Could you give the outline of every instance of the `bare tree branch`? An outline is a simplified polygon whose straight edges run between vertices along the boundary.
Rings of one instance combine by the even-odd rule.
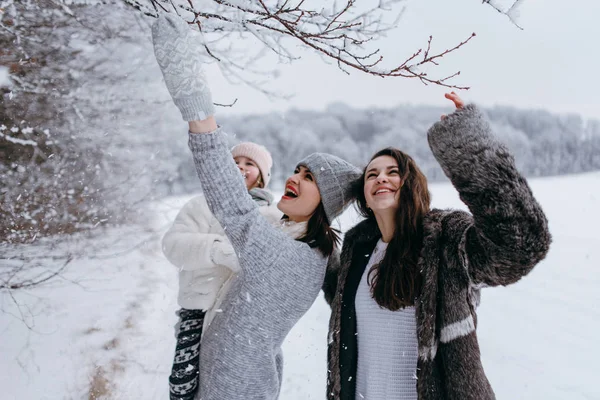
[[[519,25],[517,18],[518,14],[517,11],[520,6],[524,3],[524,0],[514,0],[512,5],[507,9],[503,9],[501,5],[497,4],[497,0],[483,0],[483,3],[487,4],[493,8],[499,13],[504,15],[519,29],[523,30],[523,27]]]
[[[52,279],[59,275],[64,271],[67,266],[73,259],[71,255],[68,255],[66,260],[63,265],[56,270],[48,273],[42,273],[32,278],[28,278],[24,280],[14,283],[10,281],[15,277],[16,273],[12,274],[10,278],[7,281],[0,283],[0,290],[5,289],[14,290],[27,288],[39,285]],[[19,273],[22,268],[17,271]]]
[[[274,3],[263,0],[255,0],[242,3],[226,0],[215,0],[203,3],[202,8],[190,0],[174,3],[170,0],[122,0],[146,15],[158,16],[159,12],[169,12],[170,6],[182,12],[181,17],[201,30],[206,37],[205,48],[208,56],[217,61],[223,73],[268,94],[262,85],[256,83],[256,76],[249,76],[248,66],[258,58],[252,58],[242,50],[229,47],[226,51],[223,47],[231,33],[236,33],[244,39],[253,38],[271,53],[279,57],[280,62],[292,62],[300,58],[291,50],[300,46],[314,51],[335,62],[343,72],[348,73],[353,70],[379,77],[396,77],[417,79],[424,83],[459,89],[468,89],[468,87],[454,84],[449,81],[459,75],[458,71],[450,75],[436,77],[430,72],[423,72],[424,67],[437,67],[441,58],[467,44],[475,35],[446,50],[432,54],[432,37],[428,41],[426,50],[420,49],[406,59],[391,66],[384,65],[388,60],[375,45],[376,41],[397,27],[403,10],[397,9],[405,0],[382,0],[373,6],[368,6],[366,1],[346,0],[339,2],[325,1],[321,10],[307,6],[303,0],[287,0]]]

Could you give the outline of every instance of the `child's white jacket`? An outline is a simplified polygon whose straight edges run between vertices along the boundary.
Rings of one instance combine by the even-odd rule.
[[[181,307],[187,309],[201,309],[206,311],[204,322],[204,328],[209,325],[216,312],[220,311],[219,306],[228,290],[232,276],[239,271],[238,259],[222,228],[217,220],[209,210],[205,197],[201,195],[191,199],[181,210],[177,216],[172,226],[163,237],[162,246],[163,252],[168,260],[179,269],[179,287],[178,302]],[[270,223],[275,223],[282,218],[282,214],[274,204],[266,205],[266,201],[261,201],[260,211]]]

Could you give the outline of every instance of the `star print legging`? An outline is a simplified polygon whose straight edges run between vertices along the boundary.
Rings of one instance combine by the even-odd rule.
[[[199,385],[199,360],[200,342],[205,312],[201,310],[194,310],[182,309],[178,311],[179,319],[179,331],[177,335],[177,341],[172,370],[169,380],[170,400],[193,400]]]

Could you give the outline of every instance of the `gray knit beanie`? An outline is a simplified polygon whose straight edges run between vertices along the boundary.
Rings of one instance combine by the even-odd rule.
[[[361,176],[361,172],[358,168],[342,159],[333,155],[325,153],[313,153],[298,163],[298,166],[303,166],[309,169],[315,178],[329,223],[331,224],[335,218],[343,212],[352,199],[351,192],[351,184]]]

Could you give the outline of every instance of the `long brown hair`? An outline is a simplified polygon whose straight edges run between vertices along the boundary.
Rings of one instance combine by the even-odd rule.
[[[310,246],[319,250],[323,256],[328,257],[332,254],[339,243],[339,231],[332,227],[330,225],[327,218],[324,207],[322,202],[320,202],[315,211],[309,219],[307,223],[307,229],[305,234],[297,240],[307,243]]]
[[[368,273],[372,296],[381,307],[394,311],[404,307],[414,305],[415,299],[419,294],[421,285],[421,276],[418,266],[418,261],[423,242],[423,218],[430,208],[430,195],[427,184],[427,180],[412,158],[400,150],[393,147],[389,147],[379,151],[372,157],[371,161],[381,156],[389,156],[395,159],[398,165],[401,179],[401,185],[398,210],[395,215],[395,228],[393,236],[387,247],[385,254],[381,262],[373,266]],[[375,217],[372,211],[368,208],[364,192],[366,167],[360,179],[353,188],[354,194],[357,199],[357,206],[361,214],[375,223]]]

